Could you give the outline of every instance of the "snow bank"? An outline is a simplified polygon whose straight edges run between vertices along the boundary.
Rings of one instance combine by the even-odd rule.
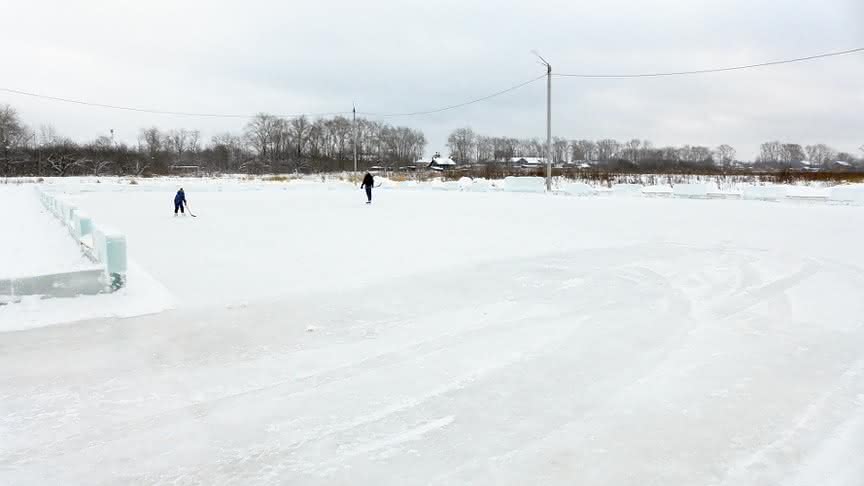
[[[616,196],[634,197],[638,197],[642,196],[643,188],[642,184],[631,184],[616,184],[612,186],[612,193]]]
[[[708,194],[708,185],[703,183],[689,183],[685,184],[676,184],[672,189],[672,193],[675,197],[686,198],[707,198]]]
[[[523,177],[509,176],[504,179],[503,187],[506,192],[517,192],[540,193],[545,192],[545,179],[541,177]]]
[[[466,177],[462,177],[458,182],[459,188],[461,191],[480,192],[487,192],[492,190],[492,185],[489,180],[483,179],[473,179]]]
[[[647,186],[642,189],[642,195],[650,197],[670,197],[672,194],[672,187],[665,185],[650,185],[652,186]]]
[[[592,196],[597,194],[597,190],[587,184],[583,183],[566,183],[561,186],[561,191],[567,194],[577,196]]]
[[[744,186],[742,189],[742,198],[748,200],[754,200],[777,201],[785,198],[787,194],[787,187],[780,185],[766,185],[764,186]]]
[[[787,187],[786,197],[789,199],[798,200],[821,201],[827,201],[829,198],[829,192],[827,189],[818,187],[792,185]]]
[[[864,204],[864,184],[855,184],[853,185],[845,185],[832,188],[829,193],[829,200],[836,202],[859,204]]]
[[[437,190],[443,190],[447,191],[460,190],[460,183],[457,181],[451,181],[433,180],[430,184],[430,188]]]
[[[473,181],[471,178],[467,177],[461,177],[458,181],[459,189],[463,191],[468,191],[470,190],[472,185],[473,185]]]
[[[32,186],[17,186],[0,184],[0,206],[3,216],[4,231],[0,232],[0,279],[7,279],[91,269],[94,265],[82,257],[76,243],[69,237],[67,229],[58,223],[52,213],[40,204],[40,200]]]
[[[470,190],[473,192],[486,192],[491,191],[494,189],[492,184],[489,180],[485,179],[475,179],[472,185]]]

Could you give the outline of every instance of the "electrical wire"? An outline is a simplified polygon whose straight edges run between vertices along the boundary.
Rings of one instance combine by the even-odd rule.
[[[105,104],[45,95],[13,89],[0,87],[0,91],[26,96],[74,104],[111,109],[153,114],[193,117],[210,118],[237,118],[246,119],[254,117],[256,115],[230,114],[208,113],[200,113],[158,110],[134,107]],[[295,118],[303,116],[330,116],[351,114],[350,110],[343,112],[313,113],[284,114],[273,115],[280,118]]]
[[[864,47],[842,50],[803,57],[728,67],[696,70],[647,73],[613,74],[551,73],[555,77],[606,79],[639,78],[654,78],[726,72],[743,70],[778,65],[803,62],[864,52]],[[47,95],[8,88],[0,87],[0,91],[25,96],[73,104],[152,114],[207,118],[224,118],[247,119],[252,118],[256,115],[209,113],[201,113],[159,110],[91,102]],[[439,113],[486,101],[516,90],[540,80],[546,76],[545,74],[488,95],[460,103],[423,111],[386,113],[364,112],[356,112],[360,115],[385,118],[390,117],[400,117],[419,116]],[[303,116],[320,117],[343,115],[351,115],[351,111],[339,112],[285,114],[273,115],[280,118],[295,118]]]
[[[488,100],[495,97],[511,92],[535,82],[546,77],[545,74],[486,96],[474,99],[461,103],[431,110],[399,113],[381,113],[359,112],[358,113],[366,116],[387,117],[392,117],[415,116],[433,114],[442,112],[466,106]]]
[[[649,73],[619,74],[607,74],[553,73],[552,75],[558,77],[589,78],[598,79],[644,78],[680,76],[725,72],[742,70],[808,61],[825,58],[847,55],[855,53],[864,52],[864,47],[857,48],[814,55],[803,57],[745,65],[720,68],[714,68],[697,70]]]

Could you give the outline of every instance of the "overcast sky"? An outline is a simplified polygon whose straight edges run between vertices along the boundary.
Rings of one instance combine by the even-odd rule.
[[[543,74],[544,69],[529,52],[535,48],[552,63],[555,72],[611,73],[695,69],[759,62],[864,46],[864,0],[563,0],[530,2],[522,0],[368,1],[224,0],[0,0],[0,87],[103,103],[173,111],[245,114],[350,111],[352,102],[365,112],[402,112],[432,109],[482,96]],[[553,79],[553,135],[569,138],[647,138],[657,146],[674,144],[733,145],[743,159],[755,156],[760,142],[777,139],[802,145],[823,142],[853,153],[864,143],[864,53],[842,57],[748,71],[676,78],[624,80]],[[0,92],[0,102],[15,106],[29,126],[52,123],[61,134],[84,141],[114,130],[120,139],[134,142],[141,127],[198,128],[207,137],[220,131],[242,132],[244,119],[206,119],[124,112],[41,100]],[[427,152],[444,151],[448,132],[466,125],[483,134],[529,137],[545,137],[545,82],[538,82],[511,93],[467,108],[427,116],[386,119],[391,123],[423,129],[429,141]]]

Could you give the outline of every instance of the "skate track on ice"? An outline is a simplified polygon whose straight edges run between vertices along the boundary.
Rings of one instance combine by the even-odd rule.
[[[100,319],[0,335],[0,484],[554,484],[623,485],[860,484],[864,476],[864,299],[864,272],[854,256],[860,231],[842,223],[862,215],[851,208],[796,208],[710,201],[566,202],[529,198],[522,211],[535,212],[546,203],[577,212],[581,243],[539,245],[506,259],[501,244],[488,244],[490,258],[479,258],[483,246],[446,240],[440,245],[478,255],[474,264],[457,254],[428,263],[403,261],[401,271],[389,268],[331,289],[323,276],[308,287],[227,307],[200,302],[160,314],[127,319]],[[369,254],[382,266],[387,251],[372,249]],[[487,221],[484,229],[499,236],[507,232]],[[407,222],[408,230],[425,237],[420,224]],[[157,277],[168,275],[155,265],[147,268]],[[372,240],[377,245],[393,235],[389,232]],[[142,265],[157,254],[143,251]],[[552,229],[553,238],[571,229]]]

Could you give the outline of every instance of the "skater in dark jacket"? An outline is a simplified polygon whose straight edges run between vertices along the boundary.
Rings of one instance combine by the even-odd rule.
[[[185,215],[184,206],[186,203],[185,193],[182,187],[176,194],[174,200],[174,211],[176,216],[179,209],[180,213]]]
[[[374,178],[368,171],[365,175],[360,188],[365,188],[366,193],[367,197],[367,204],[371,204],[372,196],[372,189],[374,185]]]

